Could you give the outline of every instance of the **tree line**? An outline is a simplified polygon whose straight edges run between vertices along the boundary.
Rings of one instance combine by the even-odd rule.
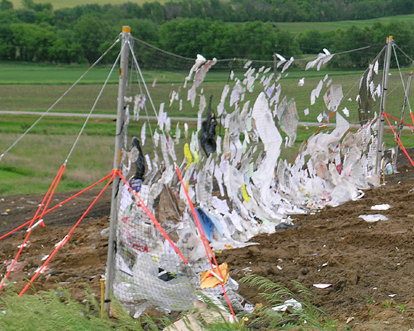
[[[5,61],[47,62],[58,63],[93,63],[113,42],[124,24],[130,26],[134,37],[144,41],[169,52],[194,59],[198,52],[208,58],[247,58],[257,60],[273,60],[273,53],[279,53],[286,57],[299,57],[305,54],[316,54],[326,47],[333,53],[341,52],[366,46],[371,46],[368,50],[348,53],[331,61],[330,66],[341,68],[363,68],[384,45],[387,36],[392,35],[407,55],[413,57],[414,51],[414,27],[412,23],[394,22],[387,24],[376,23],[370,27],[361,28],[353,27],[324,32],[310,30],[296,36],[278,28],[277,24],[256,18],[255,20],[236,23],[223,19],[223,12],[216,17],[211,13],[216,9],[233,2],[186,0],[178,4],[192,6],[209,4],[211,10],[203,9],[205,17],[187,17],[177,10],[176,17],[166,18],[166,8],[177,4],[171,2],[164,5],[157,3],[146,3],[141,6],[131,3],[115,6],[84,5],[71,8],[54,10],[51,4],[38,4],[30,0],[23,0],[24,8],[15,10],[9,0],[0,0],[0,60]],[[362,3],[357,0],[349,0],[345,3]],[[402,60],[399,64],[408,64],[409,60]],[[148,60],[145,64],[149,68],[152,62]],[[277,0],[284,3],[295,0]],[[308,3],[321,2],[316,0],[309,0]],[[147,54],[147,59],[151,59],[151,54]],[[271,0],[265,2],[274,5]],[[106,61],[113,61],[111,56]],[[240,4],[247,3],[240,0]]]
[[[359,20],[414,13],[414,2],[410,0],[232,0],[228,1],[212,0],[192,0],[170,1],[163,4],[156,2],[148,2],[141,5],[129,2],[119,5],[103,5],[91,4],[55,10],[52,15],[48,15],[53,9],[50,3],[39,4],[31,0],[22,0],[24,8],[16,11],[17,15],[22,17],[60,22],[60,24],[69,24],[84,15],[93,13],[108,16],[115,16],[127,18],[134,18],[149,19],[159,24],[178,18],[193,18],[219,20],[226,22],[245,22],[252,21],[275,22],[324,22],[350,20]],[[2,0],[0,6],[1,10],[13,9],[12,3],[7,0]]]

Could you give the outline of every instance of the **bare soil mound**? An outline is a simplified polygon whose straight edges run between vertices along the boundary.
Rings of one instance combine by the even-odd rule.
[[[399,173],[387,176],[385,184],[376,189],[366,190],[363,198],[334,208],[329,208],[306,215],[293,215],[294,221],[299,227],[279,231],[270,235],[261,235],[251,240],[261,244],[241,249],[227,250],[218,255],[219,262],[228,262],[233,279],[237,280],[247,274],[258,274],[291,289],[293,280],[299,281],[315,294],[315,302],[335,318],[339,319],[339,323],[351,330],[408,330],[414,327],[414,285],[413,281],[414,267],[414,204],[414,173],[407,163],[407,158],[402,155],[400,159]],[[101,232],[109,226],[110,194],[108,189],[75,231],[69,241],[54,257],[49,264],[49,270],[34,282],[35,291],[55,289],[58,283],[68,288],[75,299],[83,300],[85,286],[89,286],[98,297],[100,292],[100,279],[105,270],[107,251],[107,237]],[[52,253],[56,243],[61,241],[99,193],[99,189],[93,189],[45,216],[45,227],[39,227],[34,230],[10,278],[18,288],[23,288],[26,281],[42,263],[41,258]],[[27,196],[2,198],[0,202],[0,236],[31,219],[43,197],[41,194]],[[26,234],[24,229],[0,241],[0,273],[4,275],[10,262],[15,256]],[[254,304],[263,302],[256,289],[241,284],[239,293]],[[387,221],[368,223],[359,215],[381,214],[387,217]],[[51,205],[57,205],[75,192],[56,193]],[[391,208],[381,211],[371,210],[372,205],[389,204]],[[318,289],[312,285],[318,283],[327,283],[333,285],[325,289]]]

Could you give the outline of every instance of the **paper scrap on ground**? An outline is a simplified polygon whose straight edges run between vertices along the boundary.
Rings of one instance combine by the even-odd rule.
[[[277,306],[272,308],[274,311],[283,312],[290,308],[295,311],[301,311],[302,309],[302,304],[296,300],[292,298],[293,299],[286,300],[283,305]]]
[[[389,204],[382,204],[378,205],[375,205],[371,207],[371,210],[387,210],[391,207],[390,206]]]
[[[321,283],[317,284],[313,284],[314,287],[322,289],[325,289],[333,285],[334,284],[330,284]]]
[[[387,221],[389,219],[385,216],[380,214],[376,214],[372,215],[360,215],[359,218],[361,218],[365,220],[367,222]]]

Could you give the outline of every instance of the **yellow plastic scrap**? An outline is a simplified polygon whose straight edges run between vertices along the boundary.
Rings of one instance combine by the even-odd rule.
[[[250,200],[250,199],[247,192],[245,183],[244,182],[241,190],[241,191],[243,199],[247,202],[251,201]]]
[[[199,160],[198,152],[196,151],[194,151],[194,163],[197,164]]]
[[[186,167],[185,168],[186,171],[187,169],[190,165],[192,161],[192,155],[190,150],[189,145],[187,142],[184,146],[184,154],[187,159],[188,163]]]
[[[213,288],[219,285],[220,285],[220,280],[214,275],[213,274],[211,270],[207,270],[207,271],[201,273],[200,278],[201,276],[201,282],[200,289],[211,288]],[[221,274],[223,278],[223,284],[226,284],[229,276],[229,269],[227,263],[224,263],[219,266],[220,272],[216,269],[214,269],[214,273],[220,277]]]

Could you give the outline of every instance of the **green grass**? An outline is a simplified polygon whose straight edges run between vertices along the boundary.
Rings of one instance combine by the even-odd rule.
[[[96,330],[142,331],[147,330],[157,331],[171,325],[173,321],[167,316],[153,320],[148,315],[143,315],[138,319],[133,319],[125,309],[114,299],[111,304],[116,311],[117,319],[110,319],[106,316],[100,319],[100,310],[99,297],[94,295],[90,290],[85,291],[85,300],[81,303],[73,299],[68,290],[59,286],[55,289],[46,292],[42,291],[30,295],[25,294],[21,297],[17,296],[18,290],[9,282],[0,296],[0,329],[18,331],[38,331],[71,330],[75,331]],[[297,330],[298,326],[308,327],[312,326],[312,330],[329,330],[334,331],[337,321],[333,321],[326,313],[312,304],[309,299],[311,292],[297,282],[294,283],[300,294],[295,294],[289,290],[262,277],[253,276],[242,280],[266,292],[259,294],[266,298],[270,304],[276,305],[282,303],[287,297],[296,299],[302,304],[303,310],[289,310],[285,313],[274,312],[270,307],[268,307],[249,315],[248,324],[226,321],[225,313],[206,297],[204,299],[208,309],[201,309],[194,308],[180,316],[190,331],[195,328],[207,331],[242,331],[257,330],[257,326],[281,327],[285,330],[292,329]],[[186,314],[195,318],[196,325],[191,323]],[[168,330],[176,330],[173,325]],[[242,315],[237,318],[242,321]]]
[[[45,111],[89,68],[85,66],[72,67],[68,66],[58,67],[51,65],[38,66],[34,65],[4,64],[4,73],[0,77],[0,98],[1,110]],[[310,106],[310,93],[327,74],[332,80],[332,84],[341,84],[345,97],[340,109],[347,107],[351,114],[348,121],[355,123],[358,119],[356,97],[358,93],[359,79],[363,71],[339,71],[326,69],[305,71],[299,68],[290,70],[287,77],[282,77],[280,81],[282,88],[281,98],[285,96],[295,99],[301,121],[316,121],[317,114],[326,109],[323,100],[323,95],[327,90],[326,85],[322,90],[321,94],[314,105]],[[198,109],[197,103],[194,109],[187,100],[187,89],[183,88],[184,78],[188,72],[168,72],[144,71],[144,78],[158,112],[161,102],[165,102],[165,111],[172,117],[196,117]],[[92,70],[84,79],[83,84],[73,88],[52,111],[76,112],[89,112],[97,97],[104,81],[110,69],[101,67]],[[399,74],[394,68],[390,77],[387,101],[387,112],[399,118],[404,95]],[[213,95],[213,109],[217,107],[224,85],[228,80],[229,71],[212,71],[207,76],[201,87],[206,97]],[[95,113],[106,114],[116,114],[117,86],[118,78],[116,73],[111,79],[95,108]],[[183,110],[179,111],[179,104],[176,100],[169,106],[169,97],[172,90],[177,91],[181,88],[180,97],[183,101]],[[245,100],[254,101],[261,90],[261,86],[256,82],[254,91],[246,93]],[[133,96],[142,92],[137,86],[131,85],[127,95]],[[241,80],[244,80],[244,72],[236,71],[235,76]],[[298,87],[297,82],[304,76],[306,84],[302,87]],[[149,115],[155,115],[148,100],[147,104]],[[405,80],[410,69],[405,67],[402,72]],[[311,114],[304,117],[303,112],[305,108],[309,108]],[[234,108],[227,107],[227,112],[232,112]],[[410,97],[410,104],[414,103],[414,97]],[[298,64],[305,65],[305,61],[298,61]],[[152,84],[156,77],[157,82],[153,88]],[[375,107],[379,110],[379,98]],[[235,86],[232,80],[229,85]],[[12,74],[19,71],[18,75]],[[191,86],[190,82],[187,87]]]
[[[0,85],[71,85],[90,67],[86,65],[67,65],[61,64],[57,65],[51,64],[40,64],[4,62],[0,62],[0,68],[1,74],[0,81]],[[187,74],[187,72],[164,72],[156,71],[144,72],[144,79],[151,83],[156,77],[158,82],[162,84],[169,83],[175,83],[182,82]],[[111,69],[111,65],[98,65],[91,69],[85,76],[79,84],[103,84],[109,74]],[[108,84],[118,84],[118,70],[115,69]]]
[[[34,331],[71,330],[75,331],[92,330],[114,330],[143,331],[144,329],[142,325],[131,317],[121,305],[117,303],[117,309],[119,316],[119,320],[109,320],[109,318],[100,319],[100,306],[93,294],[89,291],[85,293],[86,300],[86,304],[82,304],[72,299],[68,291],[59,287],[55,290],[47,292],[39,292],[33,295],[26,294],[19,298],[12,285],[9,284],[3,291],[0,301],[1,316],[0,317],[0,329],[4,330],[25,331]]]
[[[86,118],[45,116],[30,132],[28,136],[17,144],[0,162],[0,195],[12,195],[45,192],[49,186],[59,168],[65,160]],[[41,113],[50,107],[67,89],[69,85],[53,84],[59,75],[50,80],[57,66],[49,65],[40,66],[11,64],[7,68],[21,72],[14,84],[9,85],[7,76],[0,75],[0,98],[1,110],[38,111],[39,116],[27,115],[0,115],[0,153],[4,152],[24,132],[38,119]],[[91,118],[70,160],[66,172],[57,190],[62,191],[74,189],[95,182],[112,171],[115,124],[114,119],[99,119]],[[289,76],[281,78],[282,91],[281,97],[295,98],[300,121],[317,123],[316,117],[326,109],[322,97],[327,89],[325,85],[315,105],[310,106],[310,92],[327,73],[332,80],[332,84],[341,84],[345,97],[339,112],[346,106],[352,114],[347,119],[352,125],[358,122],[356,98],[361,71],[340,71],[323,69],[319,71],[312,70],[306,71],[298,69],[289,70]],[[161,102],[165,103],[165,110],[170,117],[190,117],[195,118],[199,107],[197,99],[194,109],[186,99],[187,89],[182,88],[186,72],[144,72],[151,95],[158,112]],[[88,84],[75,87],[52,111],[84,113],[89,112],[102,86],[95,83],[93,78]],[[224,71],[210,71],[199,90],[203,88],[205,96],[213,95],[213,110],[217,107],[224,85],[227,81],[229,72]],[[387,100],[387,112],[399,118],[403,101],[403,93],[399,73],[393,69],[389,84],[389,92]],[[117,84],[113,83],[107,86],[95,110],[96,114],[116,114]],[[318,128],[302,126],[298,128],[296,143],[289,149],[282,148],[281,157],[290,161],[295,157],[302,142],[307,140]],[[71,76],[75,81],[88,67],[78,67],[64,66],[60,69],[61,81],[68,83]],[[183,100],[183,110],[179,112],[177,100],[169,106],[169,92],[181,88],[180,96]],[[142,123],[131,120],[128,132],[129,136],[140,136]],[[262,89],[258,82],[252,92],[246,92],[245,101],[250,100],[252,107],[258,94]],[[402,140],[406,147],[414,147],[414,135],[405,129]],[[144,148],[144,153],[149,153],[153,158],[154,150],[150,137],[150,131],[147,123],[147,142]],[[387,147],[395,146],[394,138],[389,130],[384,138]],[[183,139],[180,145],[175,147],[179,164],[183,158]],[[132,83],[128,90],[128,95],[133,96],[140,92]],[[301,77],[305,77],[305,85],[299,88],[297,84]],[[236,71],[235,76],[242,81],[244,72]],[[196,127],[196,122],[189,122],[190,134]],[[148,100],[147,102],[149,115],[155,115]],[[227,98],[226,107],[227,112],[232,112],[234,108],[228,106],[229,94]],[[171,134],[175,134],[176,121],[172,121]],[[309,108],[311,114],[304,116],[304,108]],[[106,68],[97,68],[97,75],[101,74]],[[218,126],[217,130],[222,136],[225,131]],[[157,77],[157,84],[152,88],[152,80]],[[379,98],[374,108],[379,110]],[[406,120],[411,123],[407,109]],[[161,152],[159,146],[156,153],[161,157]],[[406,75],[409,69],[405,69],[402,74]],[[179,124],[183,131],[183,120]],[[150,127],[155,128],[154,120]],[[232,80],[229,85],[235,86]],[[412,95],[409,101],[414,102]]]
[[[292,281],[292,290],[282,285],[275,283],[264,277],[253,275],[242,277],[241,281],[256,289],[260,297],[264,298],[267,304],[263,306],[261,310],[255,312],[256,316],[252,320],[252,326],[263,327],[274,330],[291,329],[300,330],[304,329],[333,331],[337,330],[337,320],[333,320],[323,309],[314,305],[312,301],[314,296],[310,290],[300,283],[296,281]],[[295,299],[302,307],[290,307],[281,312],[275,311],[271,308],[283,305],[285,300]]]
[[[347,29],[354,26],[361,28],[372,25],[377,22],[385,24],[389,23],[393,21],[405,22],[409,23],[413,22],[414,14],[404,15],[383,17],[374,19],[362,20],[336,21],[338,22],[305,22],[281,23],[276,23],[277,27],[282,30],[286,30],[295,35],[303,32],[307,30],[317,30],[321,32],[330,31],[338,29]]]

